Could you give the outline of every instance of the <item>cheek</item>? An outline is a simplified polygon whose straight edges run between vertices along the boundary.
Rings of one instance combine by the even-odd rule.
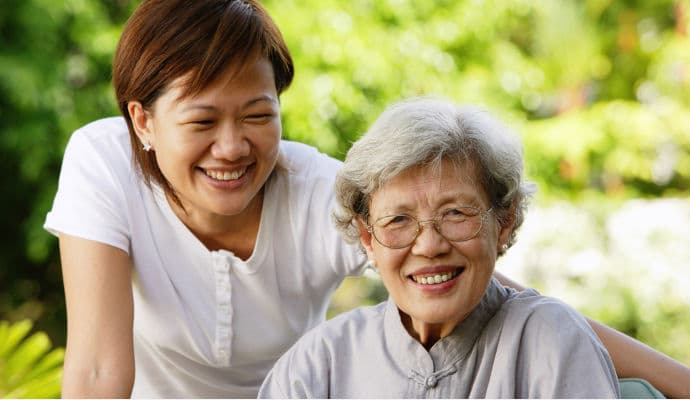
[[[500,226],[495,222],[487,225],[486,229],[482,229],[482,233],[480,237],[484,247],[484,251],[491,252],[495,252],[497,249],[497,245],[499,237],[500,231]]]
[[[279,123],[277,127],[266,127],[269,129],[264,129],[257,133],[255,141],[258,145],[268,153],[277,153],[280,141],[281,135],[279,127],[280,127]]]
[[[400,269],[386,268],[388,269],[379,269],[379,274],[384,287],[386,288],[387,292],[397,298],[397,294],[401,292],[405,286],[404,281],[405,278],[400,275]]]
[[[156,155],[158,163],[161,169],[174,170],[178,170],[182,168],[187,168],[189,163],[194,158],[194,154],[198,154],[193,145],[185,145],[177,141],[164,141],[164,143],[156,149]]]
[[[193,162],[199,160],[206,152],[210,152],[211,147],[213,143],[212,133],[208,132],[190,132],[171,130],[163,137],[166,158],[181,163]],[[181,164],[176,167],[182,167]]]
[[[246,137],[249,144],[251,146],[254,157],[268,164],[274,164],[278,158],[280,147],[280,132],[265,126],[261,129],[256,128],[247,134]]]
[[[161,171],[165,177],[173,186],[177,186],[181,185],[183,181],[189,180],[196,170],[196,167],[204,157],[206,146],[197,142],[193,141],[170,140],[170,138],[166,138],[156,149],[156,160]]]
[[[496,247],[497,239],[493,233],[490,233],[479,236],[472,240],[465,242],[460,242],[455,246],[458,252],[465,256],[471,264],[482,267],[480,269],[493,269],[493,266],[496,260],[497,249]]]
[[[263,141],[270,142],[279,140],[281,136],[282,132],[282,127],[280,119],[276,119],[272,122],[269,122],[262,125],[256,125],[248,124],[244,126],[245,133],[248,137],[252,137],[256,141]]]
[[[375,246],[373,250],[373,259],[380,274],[384,280],[389,279],[391,280],[400,278],[400,273],[406,258],[406,252],[403,250],[393,250],[385,248],[381,246]]]

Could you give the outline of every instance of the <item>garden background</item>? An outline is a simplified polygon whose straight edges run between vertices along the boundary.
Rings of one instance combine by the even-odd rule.
[[[282,97],[285,138],[307,142],[340,159],[351,144],[389,103],[413,95],[436,95],[488,108],[517,130],[525,143],[528,176],[541,188],[515,245],[500,261],[497,269],[545,294],[560,297],[585,314],[613,326],[690,365],[690,166],[690,0],[265,0],[265,4],[281,28],[296,62],[296,80]],[[55,194],[62,153],[71,131],[94,119],[117,114],[110,82],[110,63],[122,26],[138,2],[129,0],[5,0],[0,8],[0,170],[0,205],[0,343],[0,397],[58,396],[60,366],[65,337],[65,312],[56,239],[41,228]],[[386,294],[375,277],[349,278],[334,299],[329,315],[384,299]]]

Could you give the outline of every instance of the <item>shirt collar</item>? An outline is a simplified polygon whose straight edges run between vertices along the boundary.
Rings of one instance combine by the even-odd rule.
[[[451,366],[466,356],[472,348],[477,338],[513,291],[503,286],[492,277],[482,298],[470,315],[458,324],[450,335],[440,340],[428,351],[415,339],[406,330],[401,320],[399,311],[392,298],[388,298],[384,318],[384,334],[386,341],[386,345],[393,359],[402,367],[425,373],[432,373]]]

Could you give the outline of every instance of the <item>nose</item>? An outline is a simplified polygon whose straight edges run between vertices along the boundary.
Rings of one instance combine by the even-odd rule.
[[[232,124],[228,124],[220,127],[216,133],[211,148],[211,153],[214,158],[219,159],[224,159],[230,161],[238,160],[249,155],[250,151],[250,144],[247,137],[242,131],[242,129]]]
[[[440,233],[437,223],[433,220],[426,221],[420,221],[420,232],[414,242],[411,250],[413,254],[429,258],[433,258],[444,254],[450,251],[450,243]]]

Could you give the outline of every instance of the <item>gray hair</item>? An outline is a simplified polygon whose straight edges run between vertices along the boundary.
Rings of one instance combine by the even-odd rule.
[[[410,168],[424,166],[440,168],[442,161],[447,160],[458,166],[469,162],[487,196],[500,224],[504,225],[515,217],[515,222],[508,245],[514,244],[516,231],[522,223],[530,199],[536,190],[536,184],[523,180],[523,154],[521,141],[512,131],[485,112],[475,107],[458,105],[443,100],[427,98],[413,98],[393,105],[383,112],[370,128],[367,133],[354,143],[348,152],[343,167],[336,177],[335,191],[339,206],[333,215],[336,226],[347,241],[353,243],[358,242],[359,232],[354,222],[357,215],[367,221],[371,195],[388,181]]]

